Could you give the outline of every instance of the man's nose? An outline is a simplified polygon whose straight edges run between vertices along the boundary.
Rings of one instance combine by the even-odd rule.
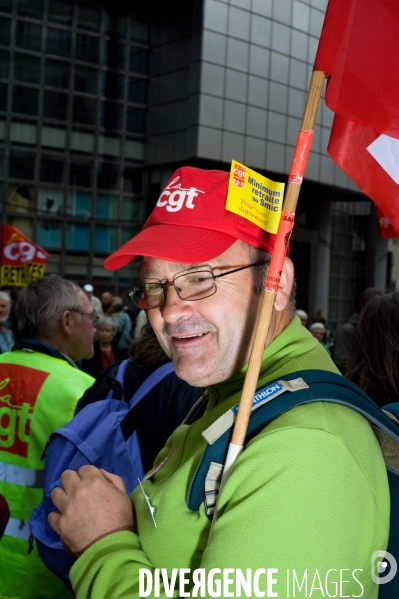
[[[174,322],[182,318],[189,318],[193,312],[192,302],[187,301],[180,298],[173,284],[164,289],[165,299],[165,304],[160,308],[163,319],[167,322]]]

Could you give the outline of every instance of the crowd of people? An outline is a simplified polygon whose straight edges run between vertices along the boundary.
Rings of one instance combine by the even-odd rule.
[[[386,549],[389,532],[389,492],[384,458],[367,419],[340,403],[305,403],[277,416],[246,445],[220,495],[217,518],[210,533],[214,501],[219,489],[221,465],[211,461],[196,504],[191,494],[211,430],[215,440],[228,429],[225,414],[233,414],[240,399],[275,237],[225,209],[229,173],[184,167],[174,173],[141,232],[105,260],[109,270],[121,268],[137,256],[143,257],[142,283],[128,291],[140,316],[136,340],[132,338],[132,322],[121,299],[106,292],[96,299],[91,283],[81,287],[54,274],[24,286],[15,305],[18,338],[7,337],[11,300],[6,292],[0,294],[0,359],[0,411],[0,513],[0,581],[0,597],[19,599],[68,598],[72,588],[78,599],[114,599],[139,596],[141,568],[153,575],[160,569],[210,570],[275,568],[279,573],[289,570],[318,572],[323,580],[332,567],[368,572],[372,552]],[[317,369],[321,378],[344,374],[381,406],[398,400],[399,343],[398,338],[399,294],[368,290],[359,301],[355,314],[335,337],[332,356],[324,314],[320,312],[307,330],[307,313],[295,310],[293,262],[285,257],[256,389],[271,389],[271,382]],[[76,560],[71,570],[69,590],[41,563],[30,534],[28,521],[43,492],[43,452],[50,434],[117,386],[115,377],[121,360],[129,359],[119,394],[126,402],[159,365],[173,361],[174,370],[153,388],[132,414],[147,474],[129,499],[121,478],[90,465],[63,474],[51,497],[55,507],[48,521]],[[368,576],[358,577],[367,597],[377,599],[379,586]],[[344,581],[346,596],[359,596],[359,583],[355,577]],[[279,576],[272,590],[285,597],[287,580]],[[166,596],[162,583],[159,596]]]

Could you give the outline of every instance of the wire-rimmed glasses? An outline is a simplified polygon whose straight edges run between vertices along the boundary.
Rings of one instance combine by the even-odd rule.
[[[215,294],[217,290],[216,279],[249,268],[267,264],[270,261],[259,261],[254,263],[231,270],[218,275],[214,275],[211,270],[203,269],[182,274],[175,277],[172,282],[162,282],[158,281],[146,283],[144,285],[130,288],[128,294],[138,308],[147,310],[160,307],[165,304],[167,288],[173,285],[180,299],[187,301],[196,301],[204,299]]]

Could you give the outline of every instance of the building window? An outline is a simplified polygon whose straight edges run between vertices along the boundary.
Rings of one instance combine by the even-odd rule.
[[[147,94],[147,79],[140,79],[136,77],[129,77],[128,90],[128,101],[141,104],[146,104]]]
[[[11,32],[11,20],[6,18],[1,17],[0,20],[0,44],[7,46],[11,45],[10,44]]]
[[[114,190],[118,190],[119,168],[117,165],[103,163],[99,163],[98,168],[97,180],[97,184],[98,188]]]
[[[70,164],[70,172],[69,179],[70,185],[74,186],[91,187],[91,181],[92,165],[88,162],[72,160]]]
[[[39,106],[39,90],[35,88],[31,88],[15,85],[13,91],[13,111],[19,113],[26,115],[33,116],[38,116]]]
[[[45,84],[52,87],[60,88],[65,89],[69,89],[70,73],[70,63],[62,62],[57,60],[47,59],[45,67]]]
[[[47,53],[52,54],[58,55],[64,57],[69,57],[71,54],[71,50],[72,36],[70,31],[56,28],[52,27],[48,27],[47,32]]]
[[[26,180],[33,180],[35,171],[35,155],[27,153],[15,151],[11,151],[10,155],[9,170],[9,176],[11,179]]]
[[[38,19],[43,19],[43,0],[17,0],[17,9],[18,15],[24,17],[28,17]]]
[[[91,94],[98,94],[98,70],[93,68],[76,65],[75,70],[75,80],[74,87],[75,91]]]
[[[40,181],[52,183],[56,183],[60,184],[64,183],[64,170],[65,162],[62,158],[50,157],[42,156],[41,162],[40,175]]]
[[[98,194],[96,204],[95,218],[101,220],[118,220],[118,197],[109,195]]]
[[[43,113],[43,117],[61,120],[67,120],[68,108],[68,95],[64,93],[60,92],[48,91],[44,91]]]
[[[23,49],[37,51],[41,51],[42,30],[42,26],[34,24],[27,22],[17,21],[16,38],[16,46]]]
[[[38,212],[42,214],[50,214],[59,216],[59,217],[64,215],[64,189],[56,187],[54,188],[49,187],[49,188],[44,187],[39,189],[38,196]]]
[[[37,222],[36,236],[36,240],[38,244],[46,248],[57,249],[61,249],[62,239],[62,223],[58,221],[46,220],[42,220]]]
[[[31,83],[40,83],[40,59],[29,55],[24,54],[16,53],[15,57],[14,76],[15,80]]]
[[[99,39],[96,37],[82,34],[78,33],[76,37],[76,59],[87,62],[98,63],[99,61]]]
[[[89,192],[79,191],[77,190],[69,192],[68,196],[67,205],[67,213],[74,216],[87,219],[92,216],[92,212],[91,208],[92,204],[92,196]]]
[[[117,231],[116,227],[104,226],[100,225],[96,225],[94,231],[94,250],[98,252],[105,252],[109,253],[115,251],[116,247],[116,243]]]
[[[78,28],[90,31],[99,32],[101,28],[101,10],[97,8],[83,4],[79,3],[78,6]]]
[[[66,26],[71,26],[72,24],[73,4],[62,0],[49,0],[48,15],[48,21]]]
[[[88,98],[81,96],[75,96],[73,100],[73,113],[72,118],[74,122],[83,124],[92,125],[96,125],[97,115],[97,100]]]
[[[69,223],[66,228],[66,248],[73,250],[81,250],[81,251],[90,249],[90,225],[86,224],[78,223]]]

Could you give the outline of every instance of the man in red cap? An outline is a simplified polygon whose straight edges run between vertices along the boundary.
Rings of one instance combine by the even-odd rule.
[[[239,401],[250,352],[267,269],[274,242],[273,236],[225,208],[229,174],[186,167],[176,170],[140,233],[105,260],[107,269],[121,268],[137,255],[143,256],[142,285],[131,289],[129,294],[139,308],[144,309],[163,349],[172,358],[177,375],[192,385],[208,388],[202,415],[177,428],[129,502],[120,478],[90,466],[64,473],[61,488],[54,489],[52,498],[59,512],[50,514],[49,522],[78,558],[71,571],[71,580],[78,598],[89,597],[98,599],[140,596],[191,596],[232,596],[233,574],[240,570],[256,596],[290,596],[292,569],[302,580],[305,572],[311,572],[309,585],[332,592],[335,584],[344,589],[344,596],[361,596],[362,586],[369,598],[377,598],[378,586],[355,571],[369,569],[371,552],[386,548],[389,522],[389,497],[385,467],[378,445],[366,419],[342,405],[318,402],[299,406],[278,417],[247,444],[221,494],[217,520],[209,537],[220,465],[212,462],[202,476],[201,461],[205,448],[221,435],[218,425]],[[338,372],[328,355],[293,314],[294,264],[286,257],[259,376],[258,388],[281,376],[306,368]],[[200,500],[194,498],[198,471],[200,475]],[[214,576],[204,587],[201,573]],[[219,595],[214,577],[215,570],[220,573]],[[174,595],[166,588],[173,583],[176,587]],[[177,582],[173,569],[178,569],[180,588]]]

